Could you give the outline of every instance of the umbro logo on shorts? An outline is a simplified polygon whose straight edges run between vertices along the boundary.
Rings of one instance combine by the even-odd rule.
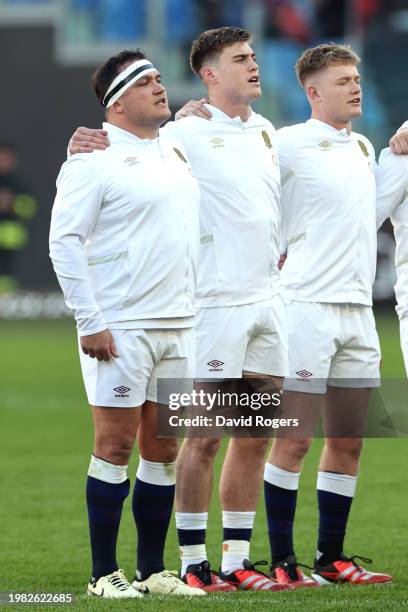
[[[222,367],[221,369],[220,366],[224,365],[224,362],[215,359],[207,363],[210,367],[209,372],[216,371],[222,371]]]
[[[313,374],[306,370],[301,370],[296,372],[296,374],[303,380],[309,382],[308,379],[313,376]]]
[[[125,386],[119,386],[119,387],[112,389],[118,393],[114,396],[117,397],[121,397],[119,398],[128,397],[130,396],[126,393],[131,390],[131,389]]]

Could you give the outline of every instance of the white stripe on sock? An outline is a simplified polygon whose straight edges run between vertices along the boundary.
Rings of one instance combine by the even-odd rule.
[[[166,486],[174,485],[176,481],[175,472],[175,462],[167,463],[151,462],[140,457],[136,477],[143,482],[155,485]]]
[[[192,530],[206,530],[208,521],[208,512],[195,513],[175,512],[176,525],[177,529]]]
[[[357,476],[353,476],[328,472],[320,471],[319,470],[317,480],[317,489],[349,497],[354,497],[357,483]]]
[[[226,511],[222,511],[222,524],[224,528],[239,529],[252,529],[254,524],[255,512],[244,512]]]
[[[120,484],[126,481],[127,477],[127,465],[121,466],[113,464],[95,456],[92,454],[88,471],[88,475],[98,480],[112,484]]]
[[[300,472],[290,472],[282,469],[270,463],[266,463],[265,466],[264,476],[264,480],[273,485],[282,488],[290,490],[296,490],[299,488],[299,484]]]

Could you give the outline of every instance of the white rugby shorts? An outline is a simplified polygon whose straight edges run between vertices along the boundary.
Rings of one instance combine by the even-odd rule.
[[[113,336],[119,357],[112,357],[109,362],[99,361],[84,354],[79,346],[80,358],[82,373],[89,404],[93,406],[131,408],[140,406],[147,400],[166,404],[166,393],[191,393],[193,387],[195,355],[195,345],[194,328],[180,328],[178,329],[148,329],[110,330]],[[158,382],[160,378],[159,387],[160,397],[157,396]],[[170,379],[168,383],[163,379]]]
[[[380,386],[380,348],[372,307],[355,304],[334,304],[285,300],[288,320],[289,366],[289,375],[284,385],[284,389],[301,392],[324,394],[328,386],[351,388],[367,388]]]
[[[408,317],[406,316],[400,319],[400,337],[401,347],[403,355],[407,376],[408,378]]]
[[[288,363],[286,311],[282,298],[278,295],[271,299],[245,305],[200,308],[195,317],[196,332],[196,375],[198,379],[241,378],[243,372],[282,377],[288,374]]]

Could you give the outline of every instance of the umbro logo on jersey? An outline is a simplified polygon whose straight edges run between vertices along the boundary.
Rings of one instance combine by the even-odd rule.
[[[216,137],[210,140],[210,141],[213,146],[213,148],[217,148],[224,147],[224,140],[220,138]]]
[[[119,386],[119,387],[112,389],[117,392],[117,396],[116,394],[115,397],[119,397],[121,398],[128,397],[130,396],[126,393],[132,389],[125,386]]]
[[[139,163],[139,161],[138,157],[129,157],[124,160],[124,163],[128,165],[129,167],[134,165],[138,163]]]
[[[209,371],[211,372],[214,371],[222,371],[222,367],[221,369],[220,366],[224,365],[224,362],[214,359],[207,363],[210,367]]]
[[[296,374],[303,380],[308,382],[308,379],[313,376],[313,374],[306,370],[301,370],[296,372]]]
[[[332,142],[327,140],[325,140],[321,142],[320,141],[319,146],[321,151],[327,151],[331,150],[332,146]]]

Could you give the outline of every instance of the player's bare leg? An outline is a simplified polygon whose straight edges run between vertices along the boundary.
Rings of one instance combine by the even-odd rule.
[[[317,483],[317,493],[319,509],[319,536],[313,578],[323,584],[328,584],[332,582],[347,582],[351,584],[389,583],[392,579],[389,575],[370,572],[357,565],[353,558],[346,557],[343,552],[343,547],[347,524],[357,482],[360,455],[362,450],[364,429],[368,408],[370,389],[350,389],[335,387],[328,387],[324,409],[324,427],[326,438],[320,462]]]
[[[366,388],[358,389],[352,389],[329,386],[324,401],[323,419],[324,417],[325,445],[320,459],[319,472],[331,472],[353,476],[357,476],[360,456],[363,444],[364,427],[367,414],[370,394],[371,390]]]
[[[350,389],[335,387],[328,387],[324,403],[323,415],[324,421],[325,444],[320,461],[317,483],[317,495],[319,510],[319,527],[318,550],[316,557],[316,568],[327,566],[340,559],[343,552],[343,545],[349,513],[353,499],[357,482],[359,460],[362,448],[362,438],[370,393],[370,389]]]
[[[137,408],[129,409],[105,407],[92,407],[95,434],[94,451],[95,456],[115,465],[127,465],[129,459],[132,451],[141,415],[141,409]]]
[[[184,441],[179,453],[177,465],[176,511],[186,513],[199,513],[208,512],[211,498],[213,481],[213,469],[214,461],[220,445],[220,440],[215,438],[199,438],[187,437]]]
[[[176,520],[182,564],[181,573],[187,583],[192,586],[199,586],[207,591],[220,591],[224,592],[237,590],[234,587],[220,580],[216,572],[212,571],[208,562],[205,541],[209,507],[211,498],[213,479],[213,470],[214,460],[220,445],[220,440],[215,438],[202,438],[186,437],[180,451],[177,463],[176,514]]]
[[[265,590],[279,590],[287,588],[270,580],[249,563],[250,549],[250,541],[252,533],[256,510],[260,494],[265,456],[269,442],[269,438],[234,437],[230,441],[221,474],[220,487],[220,497],[223,513],[223,538],[222,577],[238,587],[254,590],[261,588]],[[267,377],[263,375],[252,373],[244,373],[244,379],[262,379],[271,394],[282,389],[283,377]]]
[[[264,487],[267,518],[272,561],[272,576],[281,581],[289,582],[296,587],[305,587],[316,586],[315,582],[304,574],[298,566],[293,545],[293,531],[300,475],[304,458],[311,446],[313,433],[320,416],[323,403],[323,395],[290,391],[285,391],[283,396],[282,415],[286,418],[298,419],[300,426],[296,429],[281,430],[275,438],[265,467],[264,478]]]
[[[92,407],[95,432],[94,450],[89,468],[86,492],[92,553],[92,579],[88,587],[88,592],[100,595],[111,590],[120,589],[121,596],[134,597],[138,596],[118,567],[116,559],[116,545],[123,504],[129,492],[129,480],[127,476],[127,465],[133,448],[141,413],[140,408],[124,408]]]
[[[221,474],[220,487],[220,496],[223,512],[240,512],[255,513],[259,499],[266,451],[270,440],[261,438],[232,438],[229,443]]]
[[[132,508],[138,534],[137,547],[136,576],[133,586],[140,588],[148,587],[149,592],[162,594],[167,593],[173,593],[191,595],[202,595],[201,591],[194,592],[177,578],[164,570],[164,553],[166,538],[173,508],[175,491],[175,463],[178,451],[178,439],[158,437],[157,432],[157,412],[167,408],[147,400],[143,405],[141,418],[137,436],[139,451],[139,463],[132,501]]]
[[[221,474],[220,485],[220,498],[223,512],[242,512],[255,513],[260,493],[265,455],[269,442],[269,438],[264,438],[235,437],[230,440]],[[283,378],[277,377],[268,377],[269,389],[271,393],[282,389]],[[245,373],[244,378],[265,379],[265,376],[255,374]],[[241,484],[245,482],[245,488]]]
[[[150,401],[146,401],[142,408],[142,414],[138,431],[137,437],[139,453],[142,458],[152,462],[167,463],[175,463],[177,456],[179,447],[178,440],[174,438],[159,437],[157,434],[157,416],[158,410],[166,410],[167,406],[162,406]]]

